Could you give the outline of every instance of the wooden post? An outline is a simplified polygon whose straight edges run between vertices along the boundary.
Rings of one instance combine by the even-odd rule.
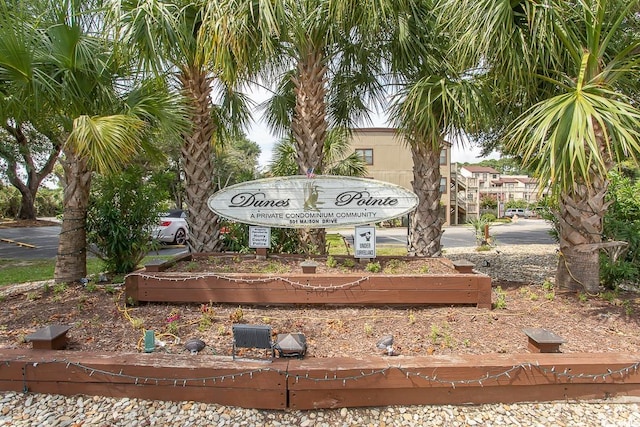
[[[265,260],[267,257],[267,248],[256,248],[256,259],[261,260]]]
[[[549,331],[542,328],[526,328],[522,330],[528,336],[528,349],[534,353],[560,353],[560,344],[567,342],[563,338]]]
[[[64,325],[49,325],[40,329],[29,335],[24,339],[28,342],[32,342],[33,348],[35,350],[60,350],[66,347],[68,340],[66,334],[72,326]]]

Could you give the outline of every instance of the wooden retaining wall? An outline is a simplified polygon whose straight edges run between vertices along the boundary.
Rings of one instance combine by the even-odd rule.
[[[504,354],[412,357],[373,357],[365,359],[336,358],[318,359],[275,359],[272,363],[236,361],[224,356],[192,355],[87,353],[66,351],[0,350],[0,389],[71,395],[79,394],[166,400],[187,400],[262,409],[304,409],[423,404],[470,404],[577,399],[601,399],[627,396],[640,397],[640,354]]]
[[[287,408],[286,377],[287,360],[278,360],[267,364],[260,362],[233,362],[230,357],[172,355],[156,353],[150,354],[126,354],[56,351],[0,350],[0,390],[7,390],[70,395],[82,394],[115,397],[134,397],[153,400],[194,401],[263,409],[283,409]]]
[[[176,302],[207,303],[212,301],[218,303],[262,305],[283,304],[376,305],[473,304],[480,308],[491,308],[491,278],[487,275],[470,273],[462,274],[371,275],[349,274],[342,275],[328,274],[281,274],[275,275],[235,273],[168,273],[162,271],[166,264],[147,265],[145,269],[128,275],[125,280],[127,299],[136,302]]]
[[[286,304],[383,305],[472,304],[482,308],[491,308],[491,279],[486,276],[471,274],[455,274],[439,276],[341,276],[316,274],[310,275],[282,275],[267,279],[265,275],[253,274],[193,275],[159,273],[135,273],[128,276],[125,281],[127,298],[135,301],[208,303],[208,302],[259,305]]]

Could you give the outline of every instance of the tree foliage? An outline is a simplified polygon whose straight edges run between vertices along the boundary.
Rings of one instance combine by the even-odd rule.
[[[36,213],[35,200],[41,185],[52,172],[62,148],[58,140],[52,140],[40,132],[29,122],[16,122],[14,118],[8,118],[0,129],[0,166],[0,170],[5,174],[0,179],[5,179],[20,192],[21,196],[20,208],[16,215],[19,219],[36,219]]]
[[[160,201],[167,196],[159,191],[156,186],[146,180],[146,172],[139,166],[132,166],[120,173],[101,177],[95,180],[87,217],[87,239],[92,252],[104,262],[108,271],[114,273],[128,273],[134,270],[142,258],[153,248],[152,229],[157,223],[160,212]]]
[[[640,191],[640,179],[633,174],[627,177],[616,170],[609,174],[611,184],[609,188],[608,199],[611,203],[604,220],[604,228],[603,232],[605,239],[615,241],[623,241],[629,243],[621,255],[611,251],[603,252],[601,256],[601,281],[607,286],[612,287],[623,281],[630,281],[640,279],[640,199],[638,195]],[[636,167],[636,173],[640,172]]]
[[[366,165],[362,158],[352,151],[349,138],[349,133],[346,129],[340,128],[335,128],[329,131],[324,143],[324,167],[323,174],[328,175],[355,176],[365,176],[367,172]],[[276,144],[272,159],[269,165],[269,173],[274,176],[289,176],[298,174],[298,165],[296,162],[297,151],[295,141],[291,138],[283,139]]]
[[[215,189],[221,189],[229,185],[251,180],[256,178],[258,165],[258,160],[261,150],[259,146],[255,142],[250,140],[244,135],[231,136],[231,134],[218,149],[213,162],[215,171],[214,175],[216,180]]]

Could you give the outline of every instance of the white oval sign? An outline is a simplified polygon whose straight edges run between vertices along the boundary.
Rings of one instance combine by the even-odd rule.
[[[287,228],[326,228],[359,225],[374,223],[395,218],[408,213],[415,209],[418,203],[418,198],[414,193],[398,185],[365,178],[334,176],[317,176],[309,178],[304,175],[262,179],[245,182],[228,187],[212,195],[208,201],[209,208],[219,216],[249,224]]]

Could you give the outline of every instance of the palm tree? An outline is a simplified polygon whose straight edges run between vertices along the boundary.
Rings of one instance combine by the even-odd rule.
[[[231,46],[232,39],[226,40],[217,36],[223,31],[212,24],[211,28],[204,26],[208,2],[202,1],[172,0],[123,2],[111,0],[112,17],[120,27],[119,34],[123,43],[129,46],[139,57],[142,65],[168,77],[175,77],[175,83],[181,90],[188,103],[190,130],[184,133],[181,149],[182,165],[185,177],[185,191],[190,233],[189,238],[189,249],[196,252],[211,252],[221,247],[219,219],[207,206],[207,201],[214,189],[214,154],[213,145],[223,140],[221,134],[226,128],[220,124],[227,120],[240,128],[248,118],[242,95],[231,87],[240,73],[237,69],[238,62],[221,51]],[[210,2],[210,21],[217,24],[219,19],[225,17],[216,14],[217,2]],[[223,99],[218,107],[214,106],[213,98],[216,87],[222,93]]]
[[[526,110],[510,126],[506,135],[506,147],[510,153],[520,155],[525,166],[531,166],[541,182],[548,182],[559,202],[557,217],[559,226],[560,252],[556,278],[557,285],[566,289],[596,292],[599,287],[598,250],[611,244],[602,241],[602,222],[608,206],[605,198],[608,186],[607,174],[620,160],[631,159],[637,163],[640,150],[638,123],[640,112],[630,94],[637,93],[640,58],[640,36],[637,25],[638,0],[581,0],[574,2],[538,2],[523,0],[512,5],[499,1],[469,2],[461,5],[457,1],[456,8],[473,8],[474,17],[483,17],[468,30],[478,38],[473,46],[480,46],[487,65],[494,75],[504,75],[495,82],[518,88],[515,93],[528,95],[510,102]],[[506,64],[512,71],[508,75]],[[473,43],[471,37],[465,42]]]
[[[347,129],[340,128],[329,130],[323,149],[324,159],[324,174],[329,175],[352,176],[366,176],[367,172],[366,164],[360,155],[352,151],[349,138],[350,133]],[[286,176],[297,175],[299,167],[297,163],[298,153],[295,142],[292,138],[280,140],[275,146],[268,173],[273,176]],[[304,232],[294,231],[288,234],[287,238],[292,241],[296,241],[295,247],[307,253],[311,253],[315,251],[322,251],[323,246],[317,246],[320,241],[322,245],[326,240],[326,234],[324,229],[313,229]]]
[[[400,87],[393,103],[390,116],[404,135],[406,143],[411,147],[413,166],[413,191],[418,197],[418,205],[410,221],[408,250],[410,254],[422,256],[440,256],[443,219],[441,212],[440,169],[440,153],[445,147],[446,137],[462,142],[463,130],[475,131],[490,108],[481,78],[461,68],[450,58],[451,42],[445,23],[440,25],[434,12],[435,6],[430,0],[418,4],[410,18],[404,22],[408,29],[400,26],[393,28],[392,41],[389,48],[391,67]]]
[[[366,164],[360,156],[351,150],[349,138],[349,132],[345,129],[333,129],[328,132],[323,148],[325,168],[324,169],[326,175],[355,176],[366,176],[367,172]],[[269,173],[273,176],[285,176],[296,175],[298,171],[296,143],[291,139],[282,139],[275,145],[272,159],[269,165]]]
[[[366,119],[368,112],[367,100],[381,97],[382,87],[378,79],[381,70],[379,50],[375,50],[371,34],[363,34],[358,22],[345,20],[346,10],[336,9],[334,2],[311,0],[282,0],[279,5],[283,11],[281,19],[274,24],[277,37],[274,41],[273,52],[265,81],[278,84],[276,94],[270,101],[267,111],[267,122],[282,135],[292,135],[296,145],[298,173],[305,174],[312,169],[317,174],[326,173],[324,167],[324,143],[330,129],[335,127],[350,128],[359,120]],[[353,15],[365,16],[351,9]],[[276,75],[277,80],[268,78]]]
[[[363,20],[375,17],[382,20],[384,2],[371,1],[381,7],[357,2],[350,3],[357,9],[361,7],[364,12],[342,7],[338,2],[311,0],[277,0],[268,5],[258,2],[228,0],[221,4],[216,16],[232,17],[234,34],[247,34],[232,40],[250,40],[261,47],[261,56],[255,63],[254,72],[262,71],[262,80],[268,85],[278,86],[267,108],[267,122],[284,138],[291,136],[296,148],[297,174],[313,173],[318,174],[326,173],[324,148],[329,129],[338,127],[349,128],[359,120],[366,119],[368,112],[368,100],[380,96],[382,88],[377,78],[381,72],[380,50],[375,48],[381,41],[371,33],[362,33]],[[325,246],[323,232],[313,232],[308,236],[309,244],[322,250]],[[235,58],[245,58],[246,44],[234,45]]]
[[[24,3],[4,2],[2,8],[10,8],[12,20],[1,28],[2,36],[12,40],[11,53],[0,65],[3,86],[11,95],[10,110],[14,117],[29,117],[34,122],[47,120],[56,123],[59,129],[59,142],[63,149],[61,161],[65,174],[63,221],[54,276],[56,282],[71,282],[86,276],[86,234],[85,223],[92,172],[113,172],[145,146],[145,137],[154,124],[160,123],[163,115],[167,123],[180,123],[181,108],[169,99],[157,84],[141,86],[122,72],[127,70],[121,66],[108,39],[96,35],[95,20],[96,9],[91,8],[91,14],[84,7],[95,6],[73,2],[45,2],[32,9],[19,7]],[[120,85],[119,77],[129,78],[126,85]]]

